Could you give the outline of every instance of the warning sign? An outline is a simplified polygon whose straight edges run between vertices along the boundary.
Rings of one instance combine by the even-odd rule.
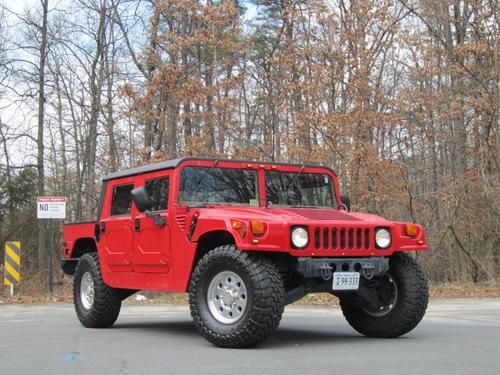
[[[66,197],[38,197],[36,202],[37,206],[37,219],[66,219]]]
[[[6,242],[5,247],[5,263],[4,284],[6,286],[19,284],[20,280],[20,258],[21,246],[20,242]]]

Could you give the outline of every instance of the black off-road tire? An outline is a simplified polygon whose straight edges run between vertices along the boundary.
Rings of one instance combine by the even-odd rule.
[[[82,325],[88,328],[106,328],[112,326],[118,318],[120,312],[122,296],[117,290],[108,286],[103,282],[98,256],[96,253],[87,253],[80,258],[74,276],[73,290],[74,304],[77,316]],[[86,308],[82,300],[81,293],[82,279],[86,273],[90,273],[93,281],[94,291],[94,296],[93,303],[90,308]]]
[[[390,257],[390,263],[389,274],[397,288],[397,298],[392,309],[382,316],[374,316],[368,313],[362,308],[352,304],[352,300],[340,297],[340,305],[343,313],[348,323],[358,332],[368,337],[381,338],[391,338],[398,337],[407,333],[417,326],[424,316],[427,307],[429,295],[427,281],[424,273],[419,266],[417,262],[406,253],[397,253]]]
[[[210,251],[199,261],[192,275],[189,288],[189,299],[191,314],[197,329],[206,340],[220,347],[233,348],[245,348],[254,346],[266,340],[279,325],[284,308],[284,298],[285,292],[282,279],[275,265],[265,257],[238,251],[233,245],[225,245]],[[248,298],[246,308],[238,322],[227,324],[222,323],[215,318],[208,305],[208,291],[211,281],[219,274],[226,271],[233,272],[243,281],[246,286]]]

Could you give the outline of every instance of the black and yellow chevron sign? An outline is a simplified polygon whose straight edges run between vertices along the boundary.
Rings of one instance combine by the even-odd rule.
[[[6,242],[5,247],[5,262],[4,281],[4,285],[8,286],[18,284],[20,280],[20,262],[21,242]]]

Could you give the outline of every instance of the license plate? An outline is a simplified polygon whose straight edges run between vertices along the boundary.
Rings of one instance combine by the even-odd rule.
[[[334,272],[333,275],[333,283],[332,290],[356,290],[359,288],[360,272]]]

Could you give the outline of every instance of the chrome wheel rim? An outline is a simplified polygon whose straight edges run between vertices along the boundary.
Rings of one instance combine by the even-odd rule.
[[[90,272],[87,272],[83,275],[80,287],[80,299],[83,306],[85,310],[90,310],[93,305],[94,301],[94,283],[93,278]]]
[[[246,285],[241,278],[236,273],[229,271],[224,271],[217,274],[211,281],[208,288],[207,295],[208,306],[212,315],[219,323],[226,324],[233,324],[240,320],[246,311],[248,298]]]
[[[383,306],[378,309],[362,309],[369,315],[375,317],[381,317],[386,315],[392,311],[396,305],[398,297],[398,288],[396,283],[392,276],[387,274],[386,276],[387,278],[386,283],[387,281],[387,286],[391,288],[391,297],[388,304]]]

